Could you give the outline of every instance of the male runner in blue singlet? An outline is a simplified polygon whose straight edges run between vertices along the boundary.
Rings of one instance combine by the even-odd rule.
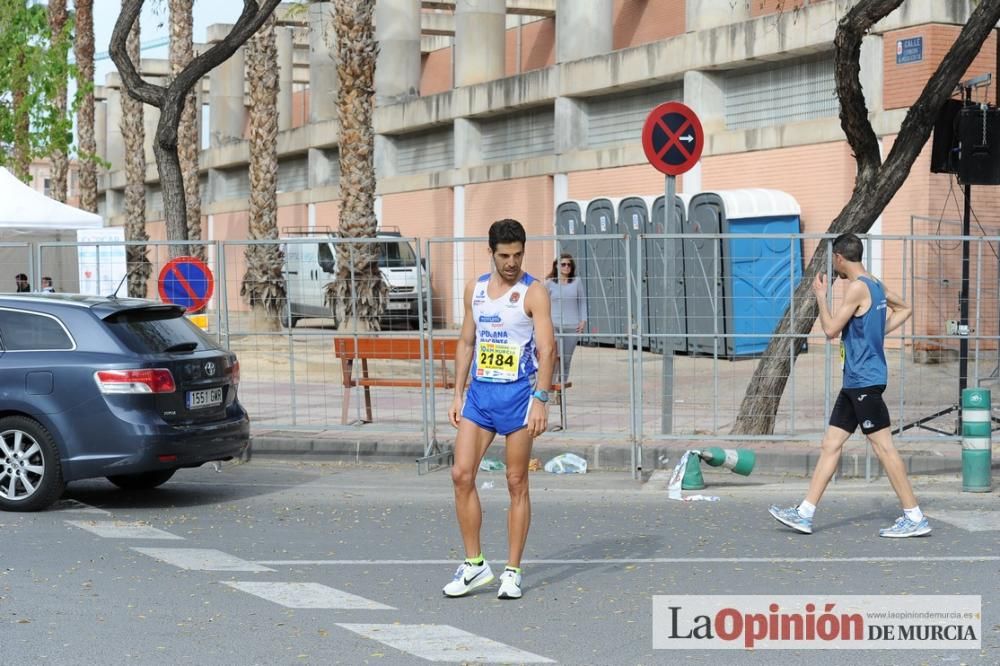
[[[506,436],[506,475],[511,504],[508,516],[508,561],[500,579],[498,599],[520,598],[522,577],[520,566],[530,521],[528,470],[533,439],[546,431],[548,397],[555,357],[555,343],[548,292],[542,283],[522,270],[526,235],[520,222],[506,219],[495,222],[488,231],[492,271],[467,284],[464,295],[465,313],[456,353],[456,387],[448,418],[457,429],[452,474],[457,516],[467,557],[443,591],[446,596],[458,597],[491,582],[495,576],[481,552],[480,535],[482,516],[475,475],[484,456],[497,434]],[[468,378],[469,388],[463,402],[463,392]]]
[[[835,239],[832,247],[834,271],[838,277],[849,280],[842,303],[834,314],[828,306],[826,275],[818,273],[812,286],[818,302],[821,325],[829,340],[841,334],[841,358],[844,372],[842,388],[835,403],[807,495],[800,505],[788,508],[770,507],[770,514],[781,523],[801,533],[811,534],[814,511],[838,466],[843,446],[859,425],[873,447],[903,508],[903,514],[892,526],[878,531],[881,537],[909,537],[929,534],[931,529],[915,498],[902,460],[892,443],[889,412],[882,395],[887,383],[887,366],[884,351],[884,336],[902,325],[912,315],[912,309],[897,295],[868,273],[861,262],[863,251],[862,241],[855,234],[843,234]],[[893,312],[887,319],[887,308]]]

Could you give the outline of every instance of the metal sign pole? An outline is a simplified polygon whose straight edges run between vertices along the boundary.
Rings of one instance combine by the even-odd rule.
[[[674,369],[674,340],[668,338],[665,342],[662,353],[661,412],[661,434],[672,434],[674,393],[673,381]],[[676,194],[676,177],[668,174],[665,178],[664,225],[664,230],[669,233],[676,228],[675,223],[676,210],[674,201]],[[670,239],[664,241],[665,245],[664,254],[667,259],[667,265],[677,270],[673,263],[670,253],[672,249]],[[670,335],[678,332],[673,325],[668,325],[665,332]],[[677,276],[665,275],[666,280],[674,280]],[[664,297],[669,298],[669,294],[665,290]],[[668,304],[666,312],[670,313]],[[668,313],[668,324],[671,320]]]
[[[676,176],[688,171],[699,161],[704,145],[704,131],[699,119],[692,109],[680,102],[671,101],[658,105],[649,113],[643,126],[641,137],[644,153],[652,166],[666,176],[664,210],[665,233],[677,233],[680,224],[675,225]],[[667,335],[662,354],[662,370],[661,433],[671,435],[673,428],[674,389],[673,385],[675,340],[671,336],[680,336],[683,322],[675,322],[669,314],[670,308],[668,303],[667,312]],[[679,270],[675,264],[676,253],[670,239],[664,239],[665,282],[677,280],[677,275],[670,275],[672,266],[673,273]],[[664,290],[666,298],[676,296],[675,290]]]

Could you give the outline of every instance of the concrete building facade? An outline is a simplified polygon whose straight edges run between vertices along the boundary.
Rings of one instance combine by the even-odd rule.
[[[381,222],[418,238],[481,236],[498,217],[516,217],[532,235],[552,235],[555,206],[562,200],[663,193],[663,176],[646,164],[639,137],[644,118],[654,105],[675,98],[698,112],[707,135],[700,165],[677,180],[679,192],[760,186],[784,190],[800,202],[804,233],[822,233],[848,200],[854,184],[855,163],[840,126],[833,74],[833,39],[838,21],[853,3],[849,0],[742,1],[720,0],[379,0],[376,31],[383,47],[377,76],[376,161]],[[337,227],[339,207],[335,70],[331,56],[331,2],[310,3],[308,15],[281,21],[280,55],[279,226]],[[971,12],[971,1],[907,1],[864,39],[861,69],[870,118],[887,155],[906,113]],[[207,108],[208,141],[200,155],[205,235],[211,240],[247,237],[247,158],[244,60],[237,56],[202,82],[200,98]],[[939,217],[954,184],[948,176],[929,173],[929,144],[873,233],[910,234],[912,216]],[[114,107],[119,85],[112,75],[104,87],[106,129],[99,140],[113,169],[103,177],[102,211],[115,224],[121,224],[121,140]],[[460,316],[453,289],[466,266],[453,254],[432,255],[436,319],[451,324]],[[1000,214],[990,187],[974,193],[978,218],[987,230],[1000,227]],[[998,44],[994,31],[967,75],[997,74]],[[164,239],[154,166],[148,172],[150,236]],[[551,244],[529,249],[528,271],[545,274],[554,250]],[[921,327],[928,334],[940,332],[944,319],[926,302]],[[902,40],[919,38],[919,59],[897,57]],[[214,26],[209,41],[227,27]]]

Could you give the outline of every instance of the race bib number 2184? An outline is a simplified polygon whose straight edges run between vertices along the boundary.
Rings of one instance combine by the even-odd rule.
[[[512,381],[517,379],[519,364],[520,350],[519,345],[484,342],[480,342],[477,347],[477,376],[486,379],[505,381]]]

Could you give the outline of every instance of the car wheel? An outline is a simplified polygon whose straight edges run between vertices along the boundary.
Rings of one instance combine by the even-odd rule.
[[[176,471],[176,469],[167,469],[135,474],[108,476],[107,479],[112,483],[120,488],[127,490],[144,490],[156,488],[170,480]]]
[[[59,452],[52,435],[38,422],[23,416],[11,416],[0,419],[0,509],[8,511],[37,511],[47,508],[61,496],[65,487],[61,468]]]

